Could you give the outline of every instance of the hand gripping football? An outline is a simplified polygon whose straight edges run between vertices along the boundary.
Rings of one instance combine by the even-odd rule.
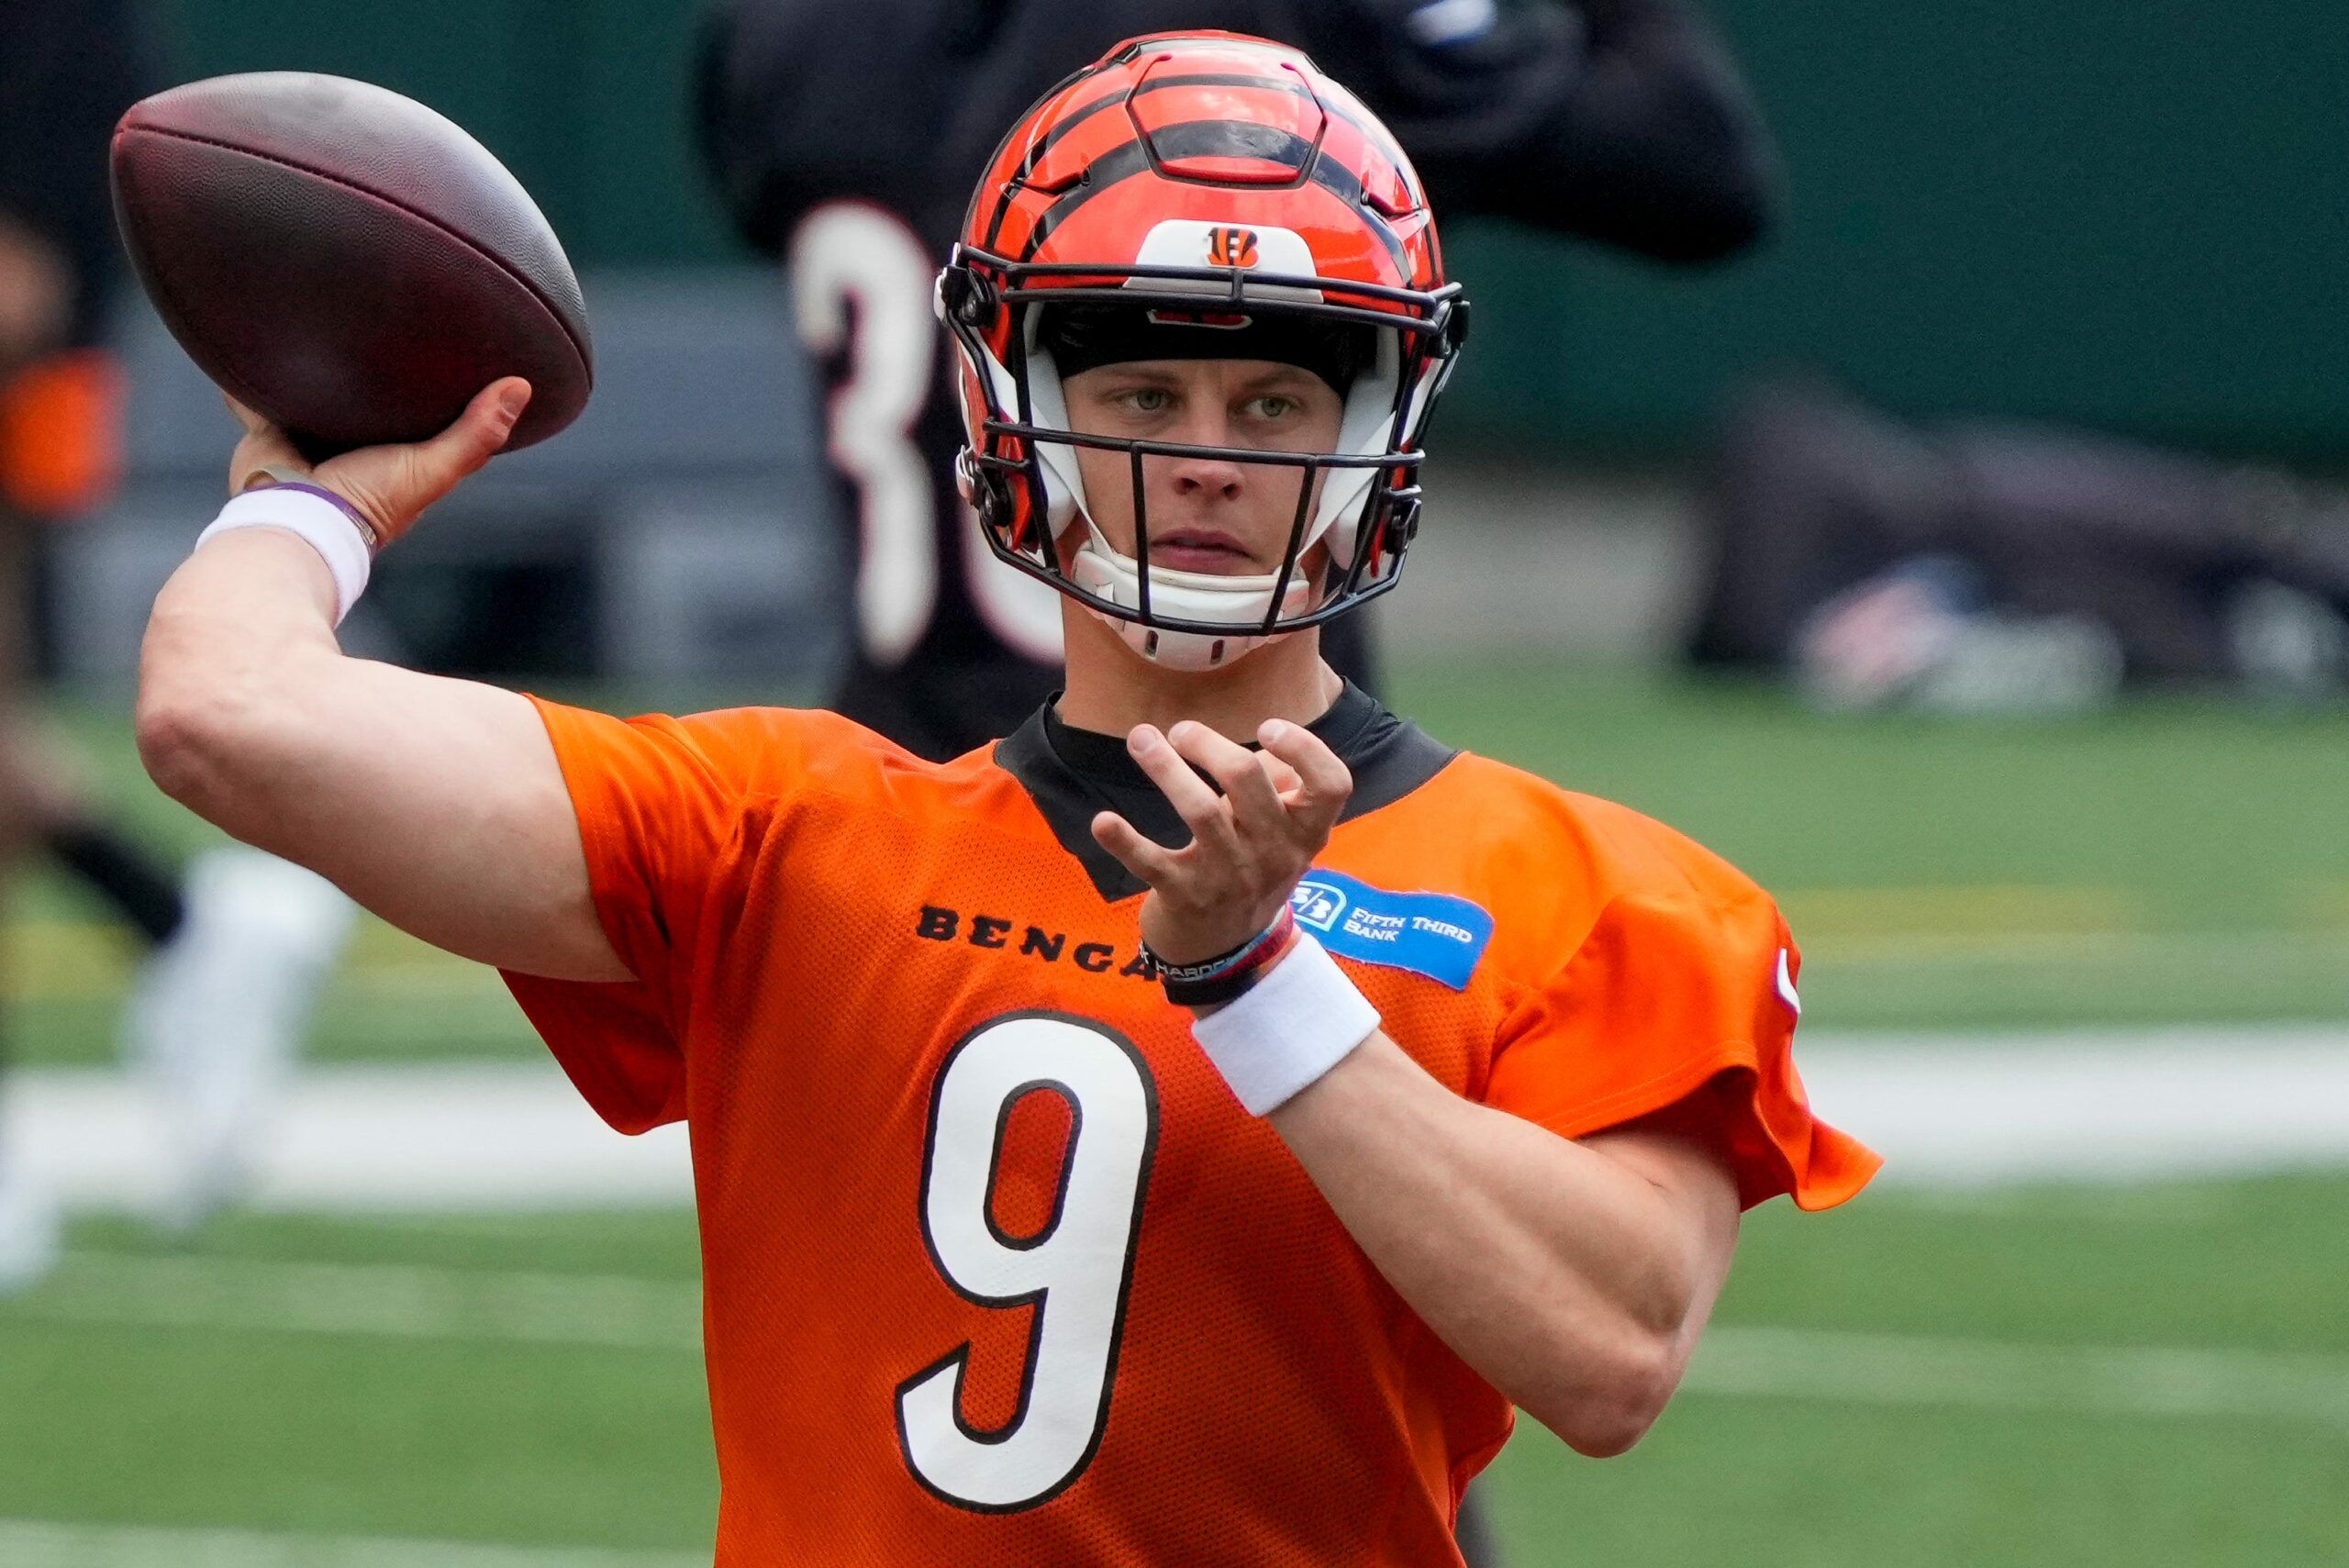
[[[111,157],[117,217],[136,271],[161,318],[197,365],[227,392],[289,431],[314,458],[353,447],[425,439],[450,425],[482,387],[506,374],[527,377],[535,392],[507,446],[512,450],[548,439],[575,419],[593,388],[592,351],[583,296],[559,241],[523,186],[487,151],[451,120],[402,95],[360,82],[297,72],[225,76],[177,87],[134,105],[116,128]]]

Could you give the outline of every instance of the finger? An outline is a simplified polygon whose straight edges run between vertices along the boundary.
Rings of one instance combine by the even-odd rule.
[[[451,427],[420,446],[416,454],[420,479],[435,488],[433,500],[478,470],[505,445],[532,395],[530,384],[519,377],[506,377],[481,390]]]
[[[1117,813],[1105,811],[1097,815],[1090,826],[1096,841],[1140,880],[1154,887],[1174,871],[1174,854],[1146,838]]]
[[[1353,791],[1351,772],[1324,741],[1301,726],[1281,720],[1271,720],[1260,727],[1259,739],[1265,750],[1294,770],[1300,781],[1300,788],[1287,807],[1296,828],[1319,840],[1327,840]]]
[[[1229,847],[1235,838],[1230,809],[1210,786],[1194,772],[1188,761],[1152,725],[1138,726],[1129,736],[1129,750],[1138,764],[1160,789],[1197,839]]]
[[[1185,721],[1173,726],[1166,737],[1177,752],[1214,778],[1229,802],[1238,827],[1258,833],[1277,830],[1284,816],[1283,805],[1253,753],[1202,723]]]
[[[385,540],[404,535],[414,520],[485,463],[503,446],[531,395],[528,382],[509,376],[483,388],[450,427],[427,441],[357,455],[378,460],[334,475]]]
[[[245,431],[232,455],[228,486],[232,494],[248,489],[264,468],[289,467],[306,471],[308,467],[289,438],[264,417],[224,393],[223,401]]]
[[[230,413],[249,434],[257,434],[270,427],[266,418],[236,399],[233,395],[223,390],[221,395],[224,402]]]
[[[1286,808],[1292,805],[1303,787],[1303,781],[1293,767],[1269,751],[1260,750],[1253,754]]]

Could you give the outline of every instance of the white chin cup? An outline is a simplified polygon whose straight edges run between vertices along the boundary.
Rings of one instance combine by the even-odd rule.
[[[1272,638],[1259,631],[1248,635],[1242,628],[1260,628],[1272,606],[1277,574],[1220,575],[1152,567],[1150,572],[1151,613],[1171,618],[1234,627],[1233,636],[1159,629],[1097,609],[1091,611],[1141,656],[1164,667],[1200,672],[1230,664]],[[1088,522],[1088,536],[1071,561],[1071,575],[1077,587],[1119,606],[1140,611],[1141,568],[1135,560],[1114,551]],[[1283,596],[1282,616],[1304,614],[1313,589],[1299,574]]]

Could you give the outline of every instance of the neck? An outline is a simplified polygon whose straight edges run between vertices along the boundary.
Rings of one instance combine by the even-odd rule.
[[[1231,740],[1252,743],[1261,724],[1275,718],[1308,725],[1325,714],[1342,690],[1343,681],[1320,659],[1319,628],[1294,632],[1272,640],[1221,669],[1203,672],[1173,671],[1142,659],[1090,612],[1073,602],[1063,605],[1067,681],[1056,708],[1062,721],[1074,728],[1121,736],[1144,722],[1163,729],[1181,719],[1202,723]]]

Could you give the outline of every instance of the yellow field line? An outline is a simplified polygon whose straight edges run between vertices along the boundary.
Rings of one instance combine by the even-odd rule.
[[[2288,929],[2242,929],[2217,931],[2016,932],[1943,934],[1818,935],[1796,926],[1809,966],[1997,963],[2043,965],[2089,963],[2210,963],[2228,957],[2255,962],[2279,956],[2313,959],[2349,958],[2349,931]]]
[[[1782,894],[1779,902],[1798,931],[1836,935],[1898,933],[1920,935],[2006,934],[2021,929],[2037,931],[2107,932],[2129,929],[2142,923],[2133,901],[2119,890],[2102,887],[1986,884],[1894,887],[1799,889]]]
[[[2298,901],[2305,924],[2198,932],[2151,929],[2134,901],[2119,890],[2091,886],[1983,885],[1797,889],[1779,900],[1812,963],[1820,965],[2009,962],[2033,965],[2204,957],[2221,952],[2349,953],[2349,885],[2319,889]],[[0,926],[0,1004],[98,1002],[121,996],[135,977],[138,950],[120,927],[99,920],[21,919]],[[494,995],[499,986],[486,970],[442,953],[373,918],[362,921],[336,984],[377,998],[414,1000]]]

